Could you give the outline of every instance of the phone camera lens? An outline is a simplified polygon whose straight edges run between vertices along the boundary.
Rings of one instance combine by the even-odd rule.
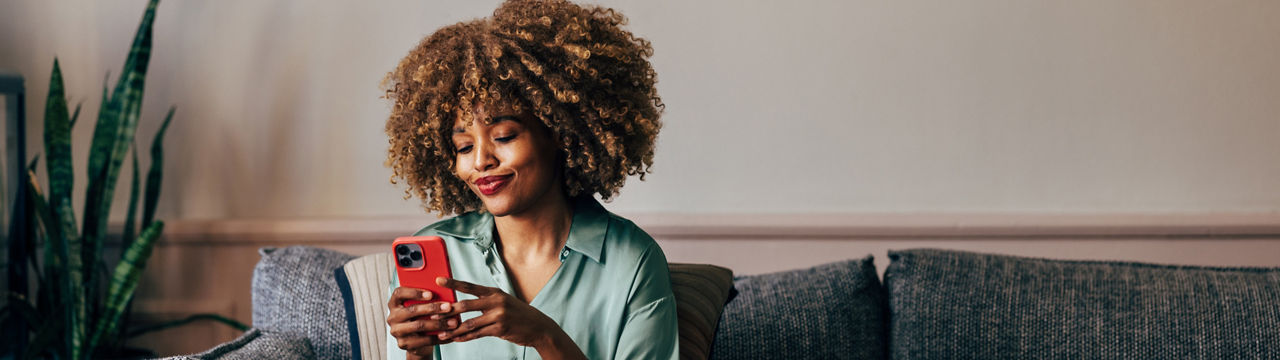
[[[422,257],[421,253],[416,251],[409,253],[409,257],[413,259],[412,260],[416,261],[421,259]]]
[[[408,246],[404,245],[397,245],[396,250],[397,254],[402,255],[406,255],[409,251]]]
[[[399,258],[399,263],[401,267],[408,267],[412,265],[412,261],[408,258]]]

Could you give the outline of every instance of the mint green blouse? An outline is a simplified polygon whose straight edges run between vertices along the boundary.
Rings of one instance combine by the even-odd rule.
[[[590,197],[574,200],[574,214],[567,242],[560,255],[561,266],[529,304],[556,321],[589,359],[678,359],[677,315],[665,255],[653,239],[630,221],[608,212]],[[495,242],[493,216],[486,212],[471,212],[435,223],[417,232],[416,236],[441,236],[445,241],[454,278],[480,285],[499,288],[511,295],[515,292]],[[466,342],[438,345],[434,352],[434,359],[541,359],[535,348],[519,346],[495,337],[485,337]],[[406,352],[397,346],[396,338],[387,335],[388,359],[406,359]],[[478,316],[480,311],[461,314],[463,321]],[[474,299],[472,295],[458,292],[459,300]],[[400,285],[397,279],[393,278],[389,292]]]

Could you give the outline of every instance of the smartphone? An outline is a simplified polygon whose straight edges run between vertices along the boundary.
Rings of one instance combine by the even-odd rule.
[[[452,278],[445,244],[442,238],[437,236],[412,236],[396,238],[393,243],[393,254],[395,259],[398,278],[401,287],[405,287],[421,289],[431,292],[433,296],[431,301],[411,300],[403,303],[407,306],[431,302],[444,302],[453,303],[458,300],[454,290],[438,285],[435,280],[438,277]],[[439,333],[434,331],[427,334],[432,335]]]

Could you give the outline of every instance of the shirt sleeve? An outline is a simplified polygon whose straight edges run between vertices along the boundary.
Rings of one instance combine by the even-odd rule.
[[[628,314],[621,333],[615,359],[678,359],[678,327],[676,305],[671,285],[665,256],[658,245],[652,244],[645,252],[641,259],[628,301]]]

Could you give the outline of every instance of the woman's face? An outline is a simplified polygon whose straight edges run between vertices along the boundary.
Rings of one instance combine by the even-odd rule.
[[[459,120],[454,126],[452,139],[456,153],[455,172],[481,200],[488,211],[495,216],[503,216],[520,213],[546,201],[555,201],[564,195],[559,185],[560,179],[559,165],[556,161],[557,151],[550,138],[548,129],[527,112],[517,113],[508,106],[499,104],[487,107],[478,105],[473,121],[468,125]]]

